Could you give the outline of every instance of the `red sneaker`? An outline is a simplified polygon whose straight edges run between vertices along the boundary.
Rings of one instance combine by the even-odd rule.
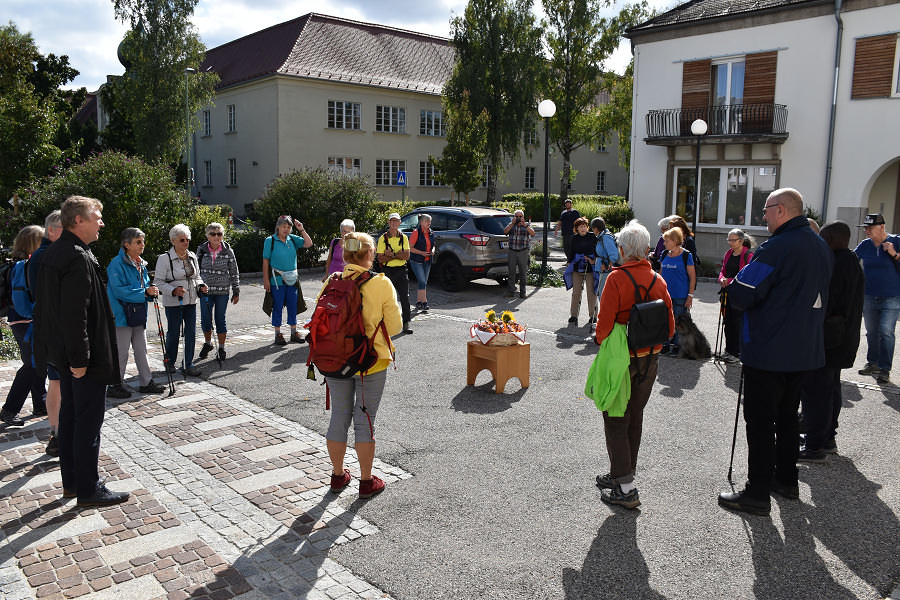
[[[381,492],[385,489],[385,484],[383,480],[378,477],[373,475],[371,480],[360,480],[359,497],[365,499],[367,499]]]
[[[343,475],[338,475],[332,474],[330,486],[331,492],[335,493],[339,493],[349,484],[352,479],[349,469],[345,469]]]

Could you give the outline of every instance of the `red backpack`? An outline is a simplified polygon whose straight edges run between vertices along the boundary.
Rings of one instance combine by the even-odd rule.
[[[309,331],[307,338],[310,347],[307,365],[315,365],[321,374],[327,377],[346,379],[369,369],[378,361],[373,339],[380,329],[389,340],[383,321],[379,325],[371,339],[366,334],[362,314],[362,298],[361,289],[375,274],[370,270],[353,279],[343,279],[340,273],[333,274],[318,300],[310,321],[305,326]]]

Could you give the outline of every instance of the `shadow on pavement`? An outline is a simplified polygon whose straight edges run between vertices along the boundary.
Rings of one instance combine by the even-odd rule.
[[[649,578],[650,572],[637,542],[637,521],[641,512],[614,508],[598,531],[580,571],[568,568],[563,569],[563,587],[566,600],[639,598],[643,600],[661,600],[666,597],[650,587]]]
[[[476,414],[496,414],[510,409],[513,405],[521,400],[528,388],[520,388],[514,392],[497,394],[494,391],[494,381],[490,380],[486,384],[467,386],[451,399],[451,407],[455,410],[463,413]],[[510,386],[512,379],[505,385]]]

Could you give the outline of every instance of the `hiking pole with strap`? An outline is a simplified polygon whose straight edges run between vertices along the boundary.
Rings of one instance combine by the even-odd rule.
[[[734,424],[733,441],[732,439],[731,455],[727,477],[729,482],[733,484],[732,479],[733,465],[736,443],[736,439],[741,402],[744,379],[743,376],[743,364],[741,370],[738,396],[736,412]]]
[[[153,302],[154,304],[158,327],[158,333],[163,354],[164,364],[164,369],[166,373],[169,389],[169,396],[173,396],[175,392],[175,386],[173,376],[170,370],[170,363],[167,352],[165,342],[165,336],[158,301],[156,296],[153,296]]]
[[[186,381],[185,362],[186,346],[185,339],[183,305],[183,296],[179,296],[179,335],[181,339],[182,349],[182,369],[183,381]]]

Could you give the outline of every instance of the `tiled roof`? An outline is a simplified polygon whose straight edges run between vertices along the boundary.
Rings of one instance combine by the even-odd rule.
[[[268,75],[280,74],[413,91],[439,95],[445,82],[449,78],[454,60],[454,51],[448,39],[373,24],[369,24],[310,13],[299,18],[260,31],[208,51],[200,70],[210,69],[220,75],[219,89]]]
[[[691,0],[634,27],[627,30],[627,35],[660,29],[668,27],[700,22],[709,20],[743,16],[753,13],[774,10],[806,4],[819,4],[822,0]]]

